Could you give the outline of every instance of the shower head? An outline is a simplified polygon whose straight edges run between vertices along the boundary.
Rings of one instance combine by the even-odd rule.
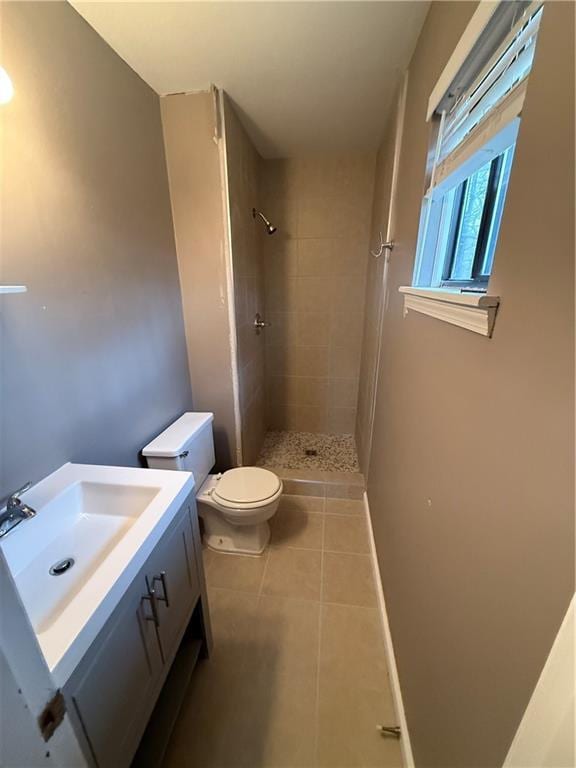
[[[256,219],[257,216],[261,218],[265,226],[267,234],[270,235],[274,234],[277,230],[277,228],[271,224],[269,220],[265,217],[263,213],[253,208],[252,211],[253,218]]]

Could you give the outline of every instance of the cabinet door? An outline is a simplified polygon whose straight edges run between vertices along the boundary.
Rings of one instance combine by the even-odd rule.
[[[185,507],[178,519],[177,524],[165,535],[152,554],[146,567],[147,579],[150,588],[154,590],[158,620],[158,633],[165,663],[171,663],[200,592],[189,508]]]
[[[154,695],[156,684],[162,671],[162,662],[154,622],[149,620],[150,608],[145,577],[142,573],[131,586],[93,646],[95,652],[89,652],[67,686],[73,706],[94,761],[99,768],[121,768],[129,764],[145,725],[150,699]]]

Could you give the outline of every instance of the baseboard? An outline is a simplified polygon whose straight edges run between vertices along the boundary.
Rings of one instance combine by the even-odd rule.
[[[382,624],[388,668],[391,685],[394,707],[398,724],[401,730],[401,746],[405,768],[415,768],[415,765],[410,740],[396,663],[393,645],[387,613],[381,576],[377,556],[367,494],[365,491],[363,498],[369,534],[371,553],[375,575],[378,604]]]

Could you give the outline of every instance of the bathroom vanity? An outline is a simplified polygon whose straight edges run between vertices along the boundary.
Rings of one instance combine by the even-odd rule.
[[[211,636],[194,491],[194,479],[190,473],[67,464],[26,494],[24,500],[38,511],[36,517],[22,523],[2,541],[2,548],[56,686],[89,765],[103,768],[129,766],[176,657],[185,659],[187,676],[199,656],[210,652]]]

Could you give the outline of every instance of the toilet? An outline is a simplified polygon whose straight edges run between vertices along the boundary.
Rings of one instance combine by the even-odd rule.
[[[209,474],[215,463],[213,432],[213,414],[189,412],[183,415],[145,447],[142,452],[150,468],[191,471],[196,481],[196,498],[199,515],[203,521],[205,543],[210,548],[221,552],[256,555],[262,554],[269,542],[270,530],[268,522],[277,510],[283,488],[281,480],[270,470],[257,467],[241,467],[232,469],[220,474]]]

